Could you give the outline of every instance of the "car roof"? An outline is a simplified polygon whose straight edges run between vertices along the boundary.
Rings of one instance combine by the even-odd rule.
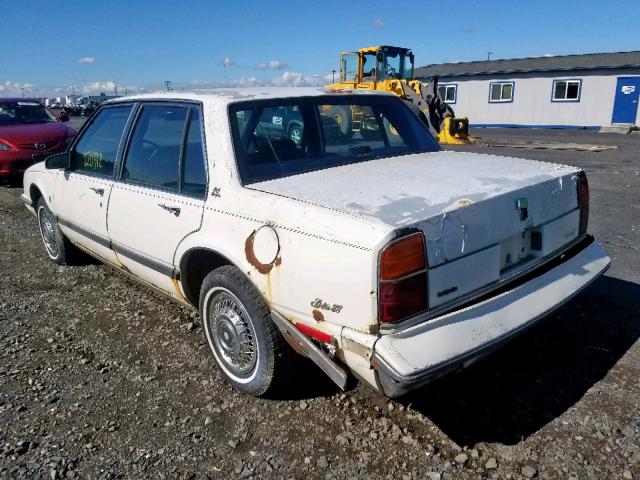
[[[284,98],[307,97],[326,95],[350,94],[367,95],[389,95],[388,93],[368,90],[356,90],[346,89],[336,90],[320,87],[252,87],[250,88],[221,88],[202,90],[196,90],[188,92],[179,92],[175,91],[150,93],[118,98],[104,102],[108,104],[144,100],[177,100],[198,101],[204,103],[227,104],[242,101]]]

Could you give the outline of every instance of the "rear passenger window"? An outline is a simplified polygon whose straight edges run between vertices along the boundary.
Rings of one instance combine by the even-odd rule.
[[[112,176],[117,153],[124,128],[132,108],[131,104],[114,107],[109,107],[102,110],[82,134],[76,145],[72,155],[71,167],[74,171],[104,176]]]
[[[207,180],[201,133],[200,117],[198,110],[193,110],[190,119],[190,123],[188,131],[184,150],[183,169],[183,180],[181,192],[187,195],[202,198],[206,197]]]
[[[180,153],[184,131],[187,109],[183,107],[167,106],[145,106],[139,116],[131,138],[124,164],[122,179],[128,182],[138,183],[154,187],[158,187],[172,191],[179,191],[178,178]]]

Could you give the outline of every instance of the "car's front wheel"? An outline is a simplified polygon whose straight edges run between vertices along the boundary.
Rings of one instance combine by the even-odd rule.
[[[47,254],[50,260],[60,265],[70,265],[78,258],[79,254],[76,247],[62,234],[53,214],[42,197],[36,202],[36,210],[40,233]]]
[[[292,372],[292,362],[293,352],[270,317],[269,308],[256,289],[240,270],[232,266],[223,266],[209,273],[203,281],[200,296],[200,311],[207,341],[217,363],[228,381],[238,390],[257,396],[267,395],[286,383]]]

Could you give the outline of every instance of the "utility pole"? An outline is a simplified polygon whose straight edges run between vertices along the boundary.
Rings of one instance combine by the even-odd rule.
[[[490,56],[494,54],[494,52],[488,51],[487,54],[487,61],[491,60],[490,59]]]
[[[164,81],[166,88],[166,90],[167,92],[172,91],[171,85],[172,81],[168,80],[166,80]]]
[[[117,84],[114,80],[114,91],[116,98],[118,95]]]
[[[25,95],[24,94],[25,88],[23,87],[20,88],[21,92],[21,96],[24,98]]]
[[[336,70],[332,70],[332,83],[335,83],[335,76]]]

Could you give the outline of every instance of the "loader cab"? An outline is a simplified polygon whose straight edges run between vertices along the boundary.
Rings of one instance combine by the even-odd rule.
[[[341,54],[340,71],[340,83],[352,83],[355,87],[376,89],[375,84],[389,80],[409,80],[413,78],[414,56],[410,49],[386,46],[362,48],[356,52],[345,52]]]
[[[411,80],[413,77],[414,61],[414,56],[411,50],[402,48],[392,47],[380,47],[377,53],[377,60],[378,70],[377,81],[381,82],[387,80]]]

